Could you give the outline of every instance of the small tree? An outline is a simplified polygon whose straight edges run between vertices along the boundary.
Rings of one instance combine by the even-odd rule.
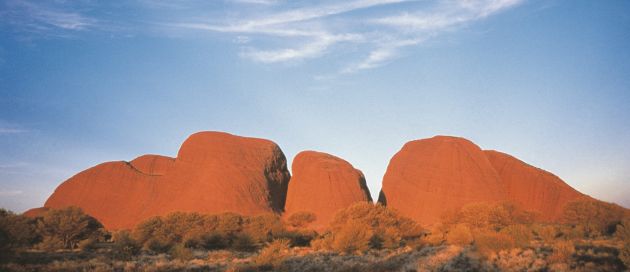
[[[615,226],[620,222],[623,217],[625,212],[624,209],[617,205],[592,199],[580,199],[567,203],[564,207],[562,216],[565,223],[575,226],[578,225],[583,226],[587,235],[591,236],[601,234],[611,234]]]
[[[114,233],[113,237],[114,244],[112,253],[113,253],[115,258],[121,260],[130,260],[136,255],[140,252],[141,245],[137,241],[133,239],[130,232],[126,230],[125,230]]]
[[[0,209],[0,257],[8,255],[17,250],[22,249],[31,245],[36,241],[38,237],[35,231],[33,220],[22,215],[17,215],[12,212],[2,209]]]
[[[334,235],[332,243],[332,249],[339,252],[348,253],[352,253],[358,251],[366,251],[369,247],[370,241],[372,237],[372,233],[369,227],[362,223],[354,220],[351,220],[337,231]]]
[[[61,242],[62,248],[69,249],[74,249],[81,240],[97,237],[101,235],[103,226],[94,218],[86,214],[79,207],[70,207],[62,209],[54,210],[54,209],[47,212],[39,220],[37,224],[38,231],[45,240],[57,240]]]
[[[243,225],[243,232],[249,235],[255,242],[259,243],[263,243],[271,241],[275,237],[284,231],[284,227],[281,220],[277,215],[273,214],[265,214],[246,218]]]
[[[331,232],[335,238],[338,233],[352,229],[347,225],[352,224],[359,228],[363,228],[371,235],[369,246],[373,248],[397,248],[407,242],[419,240],[423,233],[422,228],[409,218],[404,217],[380,204],[375,205],[367,202],[358,202],[342,210],[338,211],[330,225]]]

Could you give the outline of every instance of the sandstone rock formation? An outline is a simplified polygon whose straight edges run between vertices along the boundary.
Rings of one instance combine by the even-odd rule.
[[[412,218],[422,224],[428,225],[439,222],[442,214],[447,211],[461,208],[465,204],[479,202],[489,203],[507,201],[515,203],[522,209],[535,212],[539,215],[539,220],[546,221],[558,220],[564,204],[584,195],[569,186],[553,174],[529,165],[509,155],[495,151],[483,151],[473,143],[463,138],[437,136],[429,139],[418,140],[407,143],[391,160],[383,180],[383,187],[378,201],[398,210],[404,215]]]
[[[561,215],[563,205],[568,202],[584,196],[584,195],[572,188],[559,178],[551,173],[527,164],[509,155],[496,151],[489,150],[484,152],[501,178],[506,187],[508,195],[508,199],[518,204],[524,209],[538,212],[541,220],[548,221],[557,220]]]
[[[361,171],[354,168],[351,164],[344,160],[328,154],[312,151],[303,151],[294,158],[292,166],[292,177],[288,187],[285,213],[286,217],[298,212],[310,212],[316,215],[316,221],[311,224],[314,229],[320,230],[328,226],[338,210],[345,208],[356,202],[365,201],[372,201],[365,179]]]
[[[72,177],[60,185],[46,202],[45,208],[59,208],[69,206],[77,206],[96,218],[108,229],[132,228],[139,222],[151,216],[166,214],[175,211],[185,211],[205,213],[220,213],[229,211],[249,215],[282,211],[290,175],[287,169],[285,156],[276,144],[268,140],[242,137],[220,132],[201,132],[192,135],[183,143],[176,158],[152,155],[141,156],[129,162],[107,162],[88,169]]]
[[[44,215],[45,213],[49,211],[49,209],[44,207],[41,207],[37,208],[33,208],[28,210],[23,213],[24,216],[32,218],[40,217]]]
[[[411,218],[422,224],[430,224],[438,222],[444,212],[457,209],[468,203],[479,202],[493,202],[506,200],[507,195],[505,186],[489,161],[481,149],[470,141],[462,138],[442,136],[437,136],[432,138],[408,142],[403,147],[391,160],[384,176],[382,190],[379,201],[397,210],[403,215]]]

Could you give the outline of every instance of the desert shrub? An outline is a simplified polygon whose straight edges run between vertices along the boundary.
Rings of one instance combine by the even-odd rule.
[[[333,238],[332,234],[328,233],[312,240],[310,244],[312,249],[317,251],[326,250],[330,250],[332,247]]]
[[[502,271],[547,271],[547,263],[544,259],[544,254],[540,252],[537,252],[531,249],[521,250],[523,249],[513,249],[499,252],[498,254],[492,256],[489,260],[492,265]]]
[[[422,238],[423,242],[429,245],[435,246],[440,245],[445,241],[446,241],[447,226],[442,224],[437,224],[433,226],[432,226],[427,235]]]
[[[308,225],[316,220],[316,216],[314,213],[310,212],[303,211],[301,212],[297,212],[288,217],[287,221],[288,221],[289,225],[295,228],[306,228]]]
[[[510,225],[502,229],[500,232],[505,234],[511,237],[514,241],[516,247],[524,248],[529,246],[530,242],[533,238],[533,234],[531,229],[527,226],[518,224],[520,225]]]
[[[446,240],[448,244],[455,245],[459,245],[463,246],[471,244],[473,241],[473,236],[468,226],[464,224],[459,224],[455,226],[446,234]]]
[[[78,248],[82,251],[91,251],[95,249],[97,245],[98,241],[96,239],[92,238],[89,238],[78,242]]]
[[[397,213],[379,204],[375,205],[367,202],[358,202],[338,212],[329,226],[333,236],[333,240],[337,240],[336,236],[343,231],[344,235],[348,235],[353,233],[353,229],[363,228],[365,233],[369,234],[369,247],[376,248],[397,248],[409,241],[420,239],[423,233],[422,229],[412,220],[401,216]],[[349,224],[355,225],[350,228]]]
[[[112,253],[115,259],[122,260],[131,260],[135,256],[140,253],[141,245],[134,239],[129,231],[125,230],[121,231],[115,232],[112,238],[113,240]]]
[[[536,225],[532,228],[537,237],[542,241],[547,244],[550,244],[554,242],[558,233],[556,227],[552,225]]]
[[[553,264],[556,263],[561,263],[568,264],[572,257],[575,252],[575,247],[572,241],[557,241],[553,246],[553,253],[549,256],[548,261]]]
[[[233,213],[225,213],[217,215],[210,215],[210,221],[209,225],[213,225],[216,224],[214,230],[218,233],[226,237],[233,236],[237,234],[242,231],[243,227],[243,221],[244,221],[243,217],[237,214]]]
[[[503,233],[498,233],[494,231],[480,231],[474,233],[474,243],[477,250],[483,255],[488,256],[494,253],[498,253],[502,250],[505,250],[514,248],[514,240],[510,236]]]
[[[583,226],[587,236],[592,237],[601,234],[612,234],[616,225],[622,220],[625,212],[623,208],[617,205],[592,199],[580,199],[569,202],[563,207],[562,218],[564,222],[573,226],[578,225]]]
[[[146,249],[156,252],[169,252],[175,245],[180,244],[189,248],[222,249],[231,247],[241,249],[254,247],[256,242],[262,242],[267,240],[275,234],[283,231],[283,224],[276,215],[265,215],[248,218],[232,213],[226,213],[215,215],[201,215],[197,213],[187,213],[177,212],[161,217],[153,217],[138,224],[133,234],[139,243]]]
[[[370,242],[372,238],[372,234],[371,230],[364,225],[356,221],[350,220],[348,222],[335,232],[331,246],[333,250],[338,252],[349,253],[368,250]]]
[[[22,215],[17,215],[9,211],[0,208],[0,258],[9,254],[17,250],[29,247],[36,242],[39,237],[38,236],[35,230],[35,221]]]
[[[512,202],[504,202],[495,204],[491,204],[483,202],[476,202],[467,204],[457,210],[446,211],[442,216],[442,222],[446,225],[466,224],[471,230],[480,229],[488,229],[499,230],[513,224],[532,224],[537,216],[536,213],[523,210],[519,206]]]
[[[151,239],[155,238],[159,230],[163,226],[163,222],[162,217],[157,216],[145,220],[136,225],[135,229],[133,231],[133,236],[140,244],[144,244]]]
[[[63,241],[57,237],[51,236],[47,236],[43,238],[41,242],[37,244],[37,248],[41,250],[48,251],[54,251],[62,249],[66,248],[65,247],[65,245]]]
[[[96,219],[86,214],[79,207],[70,207],[62,209],[48,211],[41,217],[37,223],[37,228],[38,232],[46,241],[50,242],[56,239],[62,242],[64,249],[75,249],[79,241],[91,238],[94,239],[99,239],[103,233],[102,229],[103,227]]]
[[[194,258],[193,252],[188,248],[182,244],[181,243],[172,247],[169,252],[172,257],[178,260],[186,261],[191,260]]]
[[[467,224],[470,228],[479,229],[486,228],[489,226],[491,207],[486,203],[472,203],[464,206],[461,209],[458,216],[456,216],[460,219],[456,222]]]
[[[627,269],[630,269],[630,244],[629,242],[625,242],[621,248],[620,248],[618,257],[623,263]]]
[[[256,249],[256,244],[255,242],[249,235],[245,234],[240,234],[235,236],[234,236],[230,244],[230,248],[237,251],[242,251],[247,252],[252,251]]]
[[[615,235],[616,238],[626,243],[630,243],[630,218],[625,218],[621,223],[616,226]]]
[[[263,248],[260,252],[254,259],[254,263],[259,266],[268,267],[278,267],[284,260],[288,256],[288,252],[290,243],[288,239],[279,239],[273,241]]]
[[[565,240],[577,240],[582,239],[588,236],[588,234],[585,229],[584,226],[580,225],[557,225],[555,226],[556,230],[556,239],[560,237],[564,239]],[[552,241],[548,241],[549,244]]]
[[[490,271],[490,269],[474,254],[469,253],[468,249],[457,246],[449,246],[439,250],[436,252],[426,257],[420,258],[417,269],[413,269],[409,267],[411,271],[427,272],[432,271]]]
[[[531,224],[535,222],[539,215],[537,212],[529,211],[525,210],[520,207],[516,203],[509,201],[498,204],[503,210],[507,212],[509,220],[508,224],[522,224],[527,225]]]
[[[142,243],[142,248],[151,252],[158,253],[167,253],[174,245],[175,244],[166,241],[159,238],[152,238]]]
[[[294,229],[292,230],[287,230],[276,235],[274,235],[274,239],[287,239],[291,241],[291,245],[298,246],[309,246],[312,240],[316,238],[318,235],[316,231],[308,229]]]
[[[263,243],[271,241],[274,237],[278,237],[280,235],[284,232],[284,226],[282,222],[278,216],[274,214],[266,214],[245,218],[243,224],[243,232],[249,236],[257,243]]]

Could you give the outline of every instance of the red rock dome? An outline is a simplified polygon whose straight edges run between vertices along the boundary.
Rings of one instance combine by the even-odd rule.
[[[314,229],[321,230],[326,228],[338,210],[343,209],[356,202],[372,201],[365,179],[361,171],[354,168],[351,164],[344,160],[328,154],[312,151],[303,151],[294,158],[292,166],[292,177],[288,188],[285,212],[286,217],[298,212],[310,212],[316,215],[316,221],[311,224]]]
[[[106,228],[112,229],[131,228],[141,221],[152,216],[165,214],[176,211],[184,211],[206,213],[219,213],[228,211],[249,215],[282,211],[290,175],[287,168],[285,156],[277,145],[270,141],[261,139],[242,137],[220,132],[200,132],[190,136],[181,147],[177,158],[149,155],[142,156],[130,162],[110,162],[101,164],[73,176],[58,187],[45,204],[46,208],[59,208],[69,206],[77,206],[103,223]]]
[[[568,185],[558,177],[548,172],[525,163],[509,155],[496,151],[484,151],[489,160],[492,164],[506,186],[508,199],[518,204],[524,209],[538,212],[541,220],[546,221],[551,221],[559,219],[564,204],[572,200],[585,196]]]
[[[457,209],[468,203],[481,202],[494,202],[507,200],[506,188],[493,166],[480,148],[471,142],[462,138],[442,136],[437,136],[432,138],[408,142],[403,147],[391,160],[384,176],[382,189],[379,201],[422,224],[432,224],[439,221],[442,214],[446,211]]]

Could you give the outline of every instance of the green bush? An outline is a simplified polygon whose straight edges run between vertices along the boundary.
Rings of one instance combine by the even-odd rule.
[[[615,235],[615,237],[622,241],[626,243],[630,243],[630,218],[625,218],[621,223],[616,226]]]
[[[613,234],[616,225],[621,221],[626,211],[621,207],[615,204],[608,203],[598,200],[585,198],[572,201],[566,204],[563,209],[562,218],[565,223],[575,226],[578,225],[583,227],[587,236],[590,237],[594,237],[601,234],[608,235]]]
[[[623,262],[627,269],[630,269],[630,244],[629,242],[625,242],[621,248],[619,254],[619,259]]]
[[[73,249],[77,247],[79,241],[91,238],[97,240],[101,238],[103,234],[102,225],[94,218],[86,214],[79,207],[69,207],[64,209],[50,210],[38,219],[37,226],[38,233],[42,236],[47,244],[42,247],[48,248],[51,245],[61,241],[63,249]]]
[[[9,255],[19,250],[32,246],[39,238],[35,230],[35,221],[22,215],[17,215],[9,211],[0,208],[0,257]]]
[[[250,237],[257,243],[265,243],[273,240],[273,238],[278,236],[284,232],[285,230],[280,217],[274,214],[265,214],[257,216],[248,217],[243,220],[243,228],[242,232],[246,234]]]
[[[178,244],[171,248],[171,249],[169,253],[173,258],[184,261],[192,260],[194,257],[193,252],[188,248],[182,244]]]
[[[113,245],[112,252],[115,259],[122,260],[131,260],[135,256],[139,254],[141,246],[132,236],[130,232],[125,230],[114,233],[113,238]]]
[[[250,252],[255,250],[256,248],[256,244],[255,242],[249,235],[245,234],[239,234],[232,238],[230,245],[230,248],[237,251]]]

